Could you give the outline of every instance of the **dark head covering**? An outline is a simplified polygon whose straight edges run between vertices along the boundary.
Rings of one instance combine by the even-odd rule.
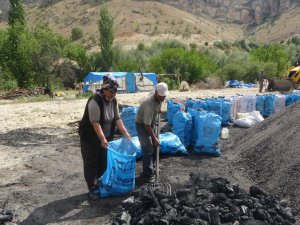
[[[119,86],[116,80],[111,74],[107,74],[107,75],[103,77],[103,80],[102,89],[106,90],[104,89],[106,89],[110,90],[114,92],[117,92],[117,89]]]

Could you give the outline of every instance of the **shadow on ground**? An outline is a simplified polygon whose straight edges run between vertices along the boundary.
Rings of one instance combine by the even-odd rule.
[[[27,147],[40,146],[46,144],[51,144],[55,142],[59,139],[61,139],[60,135],[62,135],[66,134],[66,130],[59,128],[53,128],[45,127],[43,128],[25,128],[12,130],[8,132],[4,133],[0,133],[0,144],[12,147]],[[63,138],[66,139],[66,137]]]
[[[19,223],[19,225],[38,225],[62,223],[73,224],[81,224],[80,221],[85,220],[91,220],[95,221],[96,218],[104,217],[112,212],[120,203],[122,198],[114,198],[94,200],[87,200],[87,194],[82,194],[55,201],[48,204],[40,207],[34,210],[26,219]]]

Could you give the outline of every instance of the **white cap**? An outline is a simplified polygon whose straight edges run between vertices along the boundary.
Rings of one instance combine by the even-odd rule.
[[[110,72],[109,72],[105,75],[111,80],[117,80],[112,76],[114,75]]]
[[[157,90],[158,95],[163,96],[167,96],[169,95],[168,86],[166,83],[162,82],[158,83],[156,87],[156,92]]]

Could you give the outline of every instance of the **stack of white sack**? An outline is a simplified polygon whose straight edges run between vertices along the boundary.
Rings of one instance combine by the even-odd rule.
[[[263,121],[264,119],[260,113],[259,111],[251,111],[253,112],[245,113],[237,113],[237,119],[233,121],[235,125],[246,128],[249,128]]]

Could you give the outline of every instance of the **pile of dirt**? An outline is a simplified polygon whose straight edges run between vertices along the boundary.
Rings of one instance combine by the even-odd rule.
[[[210,77],[206,79],[205,82],[201,81],[200,81],[196,83],[191,85],[191,89],[195,90],[212,89],[220,89],[224,87],[224,86],[220,78],[216,77]]]
[[[299,121],[300,117],[300,102],[297,102],[278,113],[274,114],[259,124],[249,129],[245,130],[231,140],[231,143],[226,147],[237,153],[233,160],[236,170],[243,171],[245,175],[251,179],[262,188],[272,194],[276,194],[283,198],[285,198],[291,202],[291,206],[295,209],[295,213],[299,216],[300,209],[300,159],[299,155],[300,137],[300,125]]]

